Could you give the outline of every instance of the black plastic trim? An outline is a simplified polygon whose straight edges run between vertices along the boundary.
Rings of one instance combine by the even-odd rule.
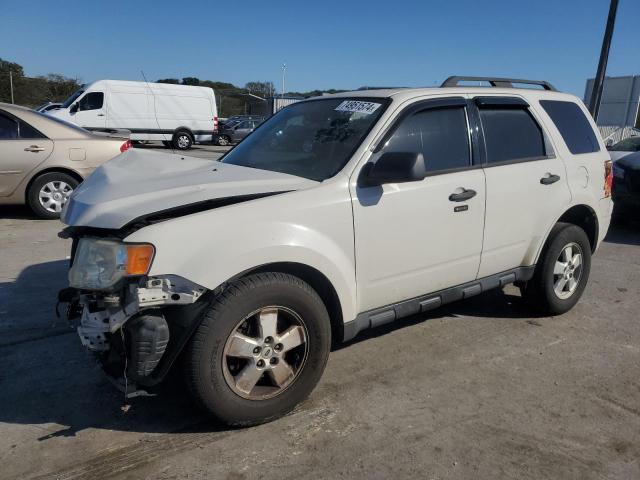
[[[353,320],[344,324],[344,330],[343,341],[346,342],[352,339],[363,330],[392,322],[401,318],[434,309],[448,303],[474,296],[495,288],[499,288],[517,281],[527,281],[532,278],[535,270],[535,265],[524,267],[520,267],[446,289],[361,313]]]
[[[491,107],[495,106],[506,107],[527,108],[531,105],[523,99],[519,97],[509,97],[487,96],[477,96],[479,97],[474,97],[474,101],[480,108],[485,107]]]

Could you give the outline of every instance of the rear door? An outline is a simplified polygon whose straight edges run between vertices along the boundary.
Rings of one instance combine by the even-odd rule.
[[[29,173],[49,157],[53,149],[53,142],[27,123],[8,113],[0,110],[0,196],[10,196]]]
[[[253,121],[245,120],[236,126],[234,130],[234,141],[239,142],[250,133],[253,131]]]
[[[409,107],[402,113],[369,161],[373,163],[385,152],[401,152],[422,153],[429,175],[423,181],[383,185],[379,187],[364,187],[353,185],[351,190],[353,206],[359,311],[365,311],[475,280],[479,266],[484,222],[485,182],[483,170],[475,164],[467,112],[467,103],[463,97],[420,102]]]
[[[564,163],[556,154],[535,113],[522,97],[474,97],[475,114],[479,121],[479,132],[482,138],[487,193],[485,229],[479,277],[483,277],[521,266],[530,264],[534,261],[538,246],[546,233],[571,200]]]

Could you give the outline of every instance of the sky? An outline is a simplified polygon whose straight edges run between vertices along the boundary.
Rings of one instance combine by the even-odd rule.
[[[241,86],[250,81],[273,81],[280,92],[282,80],[282,63],[286,63],[286,92],[333,88],[353,89],[363,86],[437,86],[449,75],[503,76],[547,80],[561,90],[583,97],[586,79],[595,75],[610,0],[446,1],[376,1],[261,1],[223,2],[194,0],[179,2],[164,0],[146,1],[0,0],[0,58],[21,64],[29,76],[58,73],[87,82],[102,79],[142,80],[141,69],[148,79],[193,77],[228,82]],[[607,75],[640,74],[638,31],[640,0],[620,0]]]

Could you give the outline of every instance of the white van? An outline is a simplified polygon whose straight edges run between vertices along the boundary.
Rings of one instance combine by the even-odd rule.
[[[204,87],[116,80],[101,80],[83,86],[66,100],[60,108],[46,113],[50,115],[76,124],[86,129],[100,131],[118,129],[125,129],[131,132],[130,140],[161,140],[167,147],[171,144],[177,149],[184,150],[189,149],[193,143],[212,141],[212,136],[217,130],[217,108],[213,89]]]

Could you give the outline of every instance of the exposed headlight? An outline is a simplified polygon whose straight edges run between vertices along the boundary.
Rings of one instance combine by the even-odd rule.
[[[129,244],[111,240],[88,238],[82,238],[79,242],[72,266],[69,272],[69,280],[71,287],[82,289],[99,290],[104,290],[113,286],[121,279],[128,276],[144,275],[148,273],[154,256],[155,248],[150,244]]]

